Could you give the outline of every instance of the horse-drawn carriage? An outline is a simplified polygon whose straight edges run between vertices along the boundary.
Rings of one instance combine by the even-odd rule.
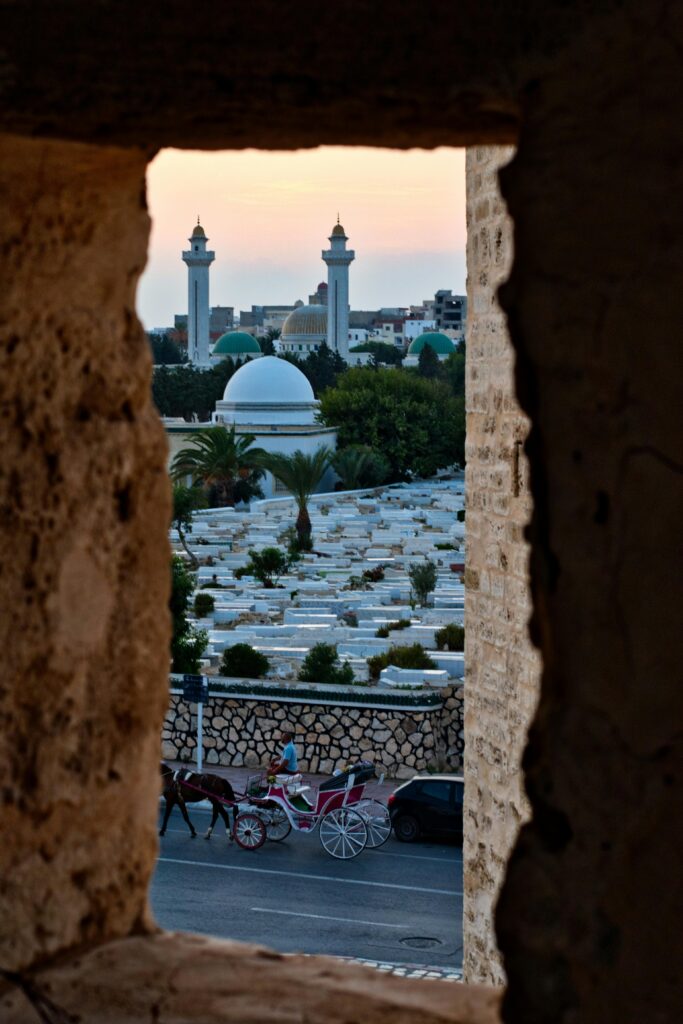
[[[209,787],[204,780],[219,778],[215,776],[198,776],[184,770],[175,773],[175,786],[202,794],[211,800],[215,812],[208,838],[219,813],[225,818],[225,808],[233,811],[232,837],[244,850],[255,851],[268,840],[280,842],[293,830],[313,834],[317,829],[321,844],[329,855],[338,859],[351,859],[367,848],[378,848],[389,838],[391,827],[388,810],[381,802],[364,796],[366,783],[375,776],[375,768],[370,762],[361,761],[332,776],[315,788],[303,784],[301,775],[255,775],[249,778],[244,794],[218,793],[213,785]],[[181,803],[181,807],[192,832],[194,831]],[[162,828],[162,835],[165,830],[169,806]]]

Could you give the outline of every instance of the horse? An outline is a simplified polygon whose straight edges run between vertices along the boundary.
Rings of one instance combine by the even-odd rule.
[[[235,793],[229,781],[215,774],[202,774],[185,769],[174,769],[169,765],[162,761],[160,767],[162,782],[162,794],[165,800],[165,812],[159,835],[164,836],[172,809],[177,804],[190,831],[191,838],[195,838],[197,833],[188,815],[186,804],[208,799],[212,807],[212,819],[204,838],[209,840],[220,814],[226,827],[226,833],[229,839],[233,839],[233,829],[227,809],[223,801],[235,802]],[[233,819],[237,813],[233,808]]]

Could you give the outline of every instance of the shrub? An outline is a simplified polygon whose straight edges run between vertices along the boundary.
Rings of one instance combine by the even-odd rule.
[[[172,640],[172,671],[181,674],[198,674],[200,667],[200,660],[207,646],[209,637],[207,631],[199,630],[189,624],[187,628],[182,634],[175,635]]]
[[[435,632],[435,639],[436,645],[439,650],[459,651],[464,651],[464,627],[455,623],[450,623]]]
[[[220,667],[220,671],[222,675],[231,677],[260,678],[266,674],[270,666],[269,658],[246,643],[238,643],[224,651]]]
[[[388,629],[391,631],[402,630],[410,627],[412,623],[410,619],[403,618],[398,620],[394,620],[388,623]]]
[[[407,669],[432,669],[437,666],[421,645],[416,643],[412,645],[392,647],[388,652],[376,655],[368,659],[369,677],[374,680],[379,679],[382,670],[390,665]]]
[[[435,564],[426,558],[423,562],[417,563],[411,566],[408,573],[412,589],[420,603],[424,605],[430,593],[434,591],[437,579],[437,572]]]
[[[357,628],[359,620],[357,614],[354,610],[349,610],[342,613],[341,620],[348,626],[352,628]]]
[[[438,550],[459,550],[457,546],[451,543],[437,543],[433,546]]]
[[[303,663],[298,676],[299,680],[305,682],[314,682],[338,685],[351,685],[354,681],[353,670],[349,664],[340,665],[336,645],[318,643],[310,650]]]
[[[253,575],[265,588],[270,589],[274,588],[282,575],[288,571],[292,562],[292,556],[274,547],[264,547],[260,553],[254,549],[249,550],[250,561],[246,566],[236,570],[234,574],[238,579],[246,575]]]
[[[194,613],[198,618],[202,618],[214,611],[215,605],[214,597],[210,594],[200,592],[195,595],[194,604]]]
[[[407,619],[401,619],[399,620],[395,620],[388,622],[385,626],[379,627],[376,632],[375,636],[384,638],[388,637],[391,631],[402,630],[411,627],[411,620]]]
[[[368,583],[381,582],[385,577],[385,567],[381,564],[370,569],[364,570],[361,578]]]
[[[465,510],[462,510],[462,509],[457,511],[456,516],[458,521],[460,522],[464,522],[465,520]]]

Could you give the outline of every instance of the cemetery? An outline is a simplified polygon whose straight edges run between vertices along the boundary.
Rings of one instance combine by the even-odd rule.
[[[422,770],[461,769],[463,752],[464,484],[462,474],[364,491],[318,494],[310,500],[314,550],[299,555],[265,583],[254,576],[252,557],[274,548],[286,555],[297,510],[289,497],[252,502],[250,509],[224,508],[196,511],[187,543],[197,559],[194,625],[206,631],[208,641],[200,667],[209,680],[209,699],[203,711],[204,751],[207,764],[258,766],[273,753],[283,723],[295,727],[302,770],[327,773],[350,758],[373,755],[388,775],[401,778]],[[181,676],[171,676],[171,699],[163,733],[163,757],[189,761],[196,753],[196,707],[183,701]],[[416,586],[415,567],[427,567],[427,592]],[[170,537],[175,554],[184,554],[174,530]],[[240,665],[261,666],[245,674]]]

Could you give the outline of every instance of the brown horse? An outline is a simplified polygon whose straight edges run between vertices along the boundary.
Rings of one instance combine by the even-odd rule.
[[[187,812],[186,804],[208,799],[212,807],[212,820],[204,838],[209,839],[220,814],[224,822],[228,838],[232,839],[233,828],[228,811],[233,810],[233,819],[236,815],[236,810],[225,805],[222,801],[235,802],[235,794],[229,781],[215,774],[202,774],[185,769],[174,769],[169,765],[162,761],[160,767],[162,782],[162,794],[165,800],[165,812],[159,835],[164,836],[171,812],[177,804],[190,831],[191,838],[195,838],[197,834]]]

